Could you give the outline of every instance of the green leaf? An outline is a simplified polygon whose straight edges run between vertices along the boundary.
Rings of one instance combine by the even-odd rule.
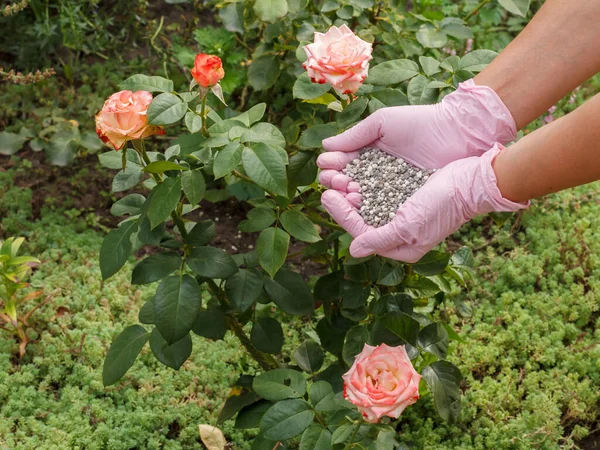
[[[324,84],[312,83],[309,78],[306,72],[303,72],[297,79],[294,84],[293,89],[293,97],[298,99],[307,100],[311,100],[320,97],[329,91],[331,87],[329,84]]]
[[[225,291],[230,302],[233,308],[241,312],[246,311],[257,300],[261,293],[263,288],[263,279],[261,275],[254,270],[240,269],[237,273],[227,279],[225,285]]]
[[[446,34],[452,37],[459,39],[465,39],[472,38],[473,34],[472,30],[458,19],[457,21],[447,22],[449,20],[453,18],[446,18],[442,23],[442,31]]]
[[[470,52],[460,59],[458,63],[458,69],[467,71],[472,72],[479,72],[484,69],[487,65],[493,61],[498,54],[499,53],[489,50],[482,49]]]
[[[188,234],[187,243],[192,246],[202,246],[208,244],[216,235],[216,230],[214,222],[210,220],[205,220],[197,223]]]
[[[454,72],[459,69],[459,63],[461,58],[455,55],[451,56],[450,56],[441,62],[440,67],[450,72]]]
[[[451,260],[453,266],[462,267],[473,268],[475,264],[474,256],[471,249],[467,246],[463,246],[457,250],[452,254]]]
[[[379,85],[386,86],[400,83],[413,77],[419,73],[419,66],[414,62],[407,59],[400,59],[396,60],[386,61],[371,68],[368,75],[367,82],[374,85]]]
[[[138,355],[150,337],[150,334],[140,325],[133,325],[128,327],[119,334],[112,343],[104,362],[102,375],[104,386],[108,386],[117,382],[127,371],[133,364]]]
[[[155,186],[149,199],[150,201],[147,214],[150,224],[152,230],[169,218],[171,213],[176,207],[179,201],[181,192],[181,179],[176,177],[168,177],[161,183]]]
[[[159,253],[151,255],[136,265],[132,273],[132,284],[137,285],[145,284],[160,280],[164,278],[181,266],[182,260],[179,254],[172,252],[166,253]]]
[[[158,125],[166,125],[174,123],[183,118],[187,111],[188,105],[182,99],[175,95],[170,93],[163,93],[154,98],[147,111],[147,119],[149,124]]]
[[[275,149],[267,144],[256,144],[253,148],[245,147],[242,153],[242,160],[244,169],[247,175],[259,186],[271,193],[285,197],[287,194],[287,179],[286,168],[284,163]]]
[[[202,127],[202,118],[197,114],[193,112],[188,111],[185,115],[184,121],[187,128],[191,133],[196,133],[200,131]]]
[[[118,85],[121,90],[139,91],[158,92],[172,92],[174,89],[172,81],[158,76],[150,76],[139,74],[130,77]]]
[[[427,48],[441,48],[446,44],[447,40],[447,35],[442,31],[437,29],[430,24],[423,24],[417,32],[415,36],[420,44]]]
[[[377,284],[385,286],[395,286],[402,282],[405,275],[404,266],[400,264],[385,261],[381,266],[377,279]]]
[[[22,136],[19,134],[2,131],[0,134],[0,154],[9,156],[15,153],[21,149],[26,141],[28,140],[27,137]]]
[[[250,142],[255,143],[262,143],[285,148],[286,142],[285,138],[279,129],[271,123],[262,122],[254,125],[248,130],[244,131],[240,138],[241,143],[246,143]]]
[[[407,90],[409,100],[412,105],[419,105],[432,104],[436,102],[438,94],[437,89],[426,88],[429,82],[425,76],[419,75],[410,81]]]
[[[263,207],[258,207],[253,209],[248,212],[248,219],[241,222],[238,227],[240,231],[245,232],[257,232],[262,230],[270,226],[276,219],[276,213],[272,209]]]
[[[288,233],[278,228],[270,227],[261,232],[257,240],[256,245],[259,263],[264,270],[273,278],[285,261],[287,255],[290,237]]]
[[[273,55],[263,55],[253,61],[248,70],[248,81],[253,88],[258,91],[267,89],[274,85],[279,77],[280,73],[280,58]],[[257,0],[256,4],[257,4],[264,0]]]
[[[190,335],[186,334],[182,339],[170,345],[166,341],[159,332],[158,328],[154,328],[150,338],[150,346],[157,359],[163,364],[176,370],[180,368],[190,355],[192,351],[192,341]]]
[[[500,227],[505,223],[512,217],[514,213],[510,212],[492,212],[488,214],[490,215],[489,216],[494,222],[498,227]]]
[[[360,97],[350,103],[342,112],[337,115],[337,124],[339,128],[345,128],[359,120],[362,114],[367,107],[369,101],[367,97]]]
[[[201,309],[199,312],[193,324],[192,329],[193,332],[198,335],[213,340],[218,340],[223,339],[227,331],[226,317],[225,314],[218,305],[211,305],[207,310]]]
[[[279,402],[274,405],[266,412],[261,421],[260,426],[261,433],[265,438],[280,441],[288,439],[301,434],[311,423],[314,417],[314,413],[308,403],[300,399],[290,399]]]
[[[206,189],[206,185],[204,177],[200,170],[193,170],[182,173],[181,178],[181,184],[184,193],[191,205],[197,205],[203,199]]]
[[[53,135],[46,147],[46,153],[52,165],[65,166],[71,163],[74,159],[76,155],[78,146],[79,132],[71,130],[62,130]]]
[[[421,329],[418,336],[418,343],[423,349],[423,350],[436,356],[441,359],[445,359],[447,357],[449,342],[449,338],[448,333],[442,323],[439,322],[428,325]]]
[[[241,160],[243,146],[236,142],[233,142],[225,146],[222,150],[218,151],[214,160],[213,171],[215,179],[218,179],[229,174],[240,164]]]
[[[530,6],[530,0],[498,0],[499,4],[507,10],[512,13],[518,15],[525,18]]]
[[[165,339],[167,343],[172,344],[178,341],[188,334],[200,310],[202,301],[201,290],[195,279],[188,275],[181,276],[171,276],[164,279],[158,287],[155,297],[155,309],[156,325],[162,335]]]
[[[146,324],[155,324],[154,298],[155,297],[151,297],[150,299],[146,301],[140,310],[138,315],[138,319],[141,323]]]
[[[256,402],[245,407],[239,412],[236,418],[235,425],[235,429],[247,429],[258,428],[261,420],[265,413],[272,405],[272,403],[264,400]]]
[[[131,215],[135,215],[140,214],[141,208],[144,203],[146,199],[143,195],[139,194],[130,194],[122,198],[113,204],[110,211],[112,215],[116,216]]]
[[[113,180],[112,187],[112,192],[116,193],[124,191],[129,189],[137,185],[141,179],[143,174],[140,166],[133,164],[128,164],[125,171],[119,171],[115,176]]]
[[[390,313],[384,316],[382,320],[386,328],[401,339],[405,343],[415,346],[417,345],[417,339],[419,331],[419,323],[413,318],[402,312],[395,313]]]
[[[176,163],[169,161],[154,161],[149,164],[143,168],[143,172],[149,173],[160,174],[164,173],[165,171],[172,170],[187,170],[187,168]]]
[[[266,103],[261,103],[254,106],[247,111],[244,112],[235,117],[235,119],[244,123],[249,128],[252,124],[261,120],[266,110]]]
[[[293,357],[297,364],[305,371],[309,373],[316,373],[321,367],[324,361],[324,353],[320,346],[315,342],[311,340],[307,340],[297,348],[293,355]]]
[[[342,286],[342,309],[352,309],[359,308],[365,305],[369,297],[371,290],[371,286],[360,283],[353,282],[348,280],[344,280]]]
[[[251,340],[257,349],[267,353],[276,354],[280,352],[283,344],[284,339],[282,327],[278,321],[269,317],[261,318],[254,322],[251,332]]]
[[[419,58],[419,62],[423,70],[428,77],[430,77],[436,73],[440,72],[440,62],[431,57],[421,56]]]
[[[113,150],[98,155],[98,160],[102,166],[111,169],[122,170],[122,153]],[[120,152],[126,151],[126,158],[128,166],[132,164],[141,168],[139,162],[140,162],[139,157],[135,151],[128,151],[124,149]]]
[[[316,163],[316,153],[311,151],[300,151],[290,157],[288,169],[288,177],[290,182],[297,186],[306,186],[312,184],[316,178],[318,170]]]
[[[313,243],[321,240],[316,227],[311,220],[306,217],[302,212],[294,210],[287,210],[280,216],[280,220],[285,230],[293,237],[304,242]]]
[[[120,270],[126,262],[132,250],[131,236],[137,229],[138,225],[136,220],[132,220],[124,223],[119,228],[108,233],[104,239],[100,251],[100,267],[103,281],[109,278]]]
[[[265,289],[268,296],[278,307],[288,314],[297,315],[310,315],[314,310],[314,301],[310,289],[300,274],[288,269],[283,268],[279,270],[275,276],[274,280],[269,279],[265,279]]]
[[[342,292],[344,276],[343,272],[339,271],[324,275],[317,280],[314,289],[314,294],[316,299],[324,301],[334,301],[342,296]]]
[[[332,435],[330,431],[324,428],[319,424],[313,423],[303,432],[300,442],[300,450],[330,450],[332,447]]]
[[[361,353],[365,345],[369,339],[369,333],[366,327],[358,325],[351,328],[346,334],[345,340],[342,353],[344,360],[349,367],[353,365],[356,355]]]
[[[344,340],[346,332],[333,328],[327,317],[323,317],[318,323],[316,329],[318,335],[320,339],[321,345],[325,350],[335,355],[337,355],[341,353],[343,349]]]
[[[280,19],[285,16],[288,12],[288,5],[287,0],[256,0],[254,7],[254,11],[260,20],[265,22],[272,23],[276,23],[278,19]]]
[[[418,261],[412,265],[414,271],[419,274],[425,276],[433,276],[442,273],[448,264],[450,257],[450,253],[432,250],[425,255]]]
[[[223,25],[228,31],[243,34],[244,30],[243,17],[244,5],[239,3],[233,4],[228,4],[219,9],[219,17],[223,23]]]
[[[437,361],[422,369],[421,375],[427,383],[433,395],[434,403],[439,414],[446,421],[452,423],[458,418],[461,408],[460,387],[460,383],[462,376],[459,369],[452,364],[446,361]]]
[[[259,395],[266,400],[274,401],[278,401],[291,398],[301,398],[306,392],[306,381],[301,372],[290,369],[276,369],[264,373],[254,378],[253,383],[253,390]]]
[[[298,143],[299,146],[305,148],[320,148],[322,145],[322,140],[335,135],[338,133],[338,129],[335,123],[328,123],[313,126],[303,131],[299,140]]]
[[[187,263],[192,270],[199,275],[208,278],[217,278],[224,279],[229,277],[238,272],[238,268],[232,257],[224,251],[215,247],[199,246],[192,249],[187,259]]]
[[[378,91],[371,94],[371,96],[378,100],[385,106],[391,107],[392,106],[402,106],[410,104],[407,97],[401,90],[388,88],[389,89],[382,89]]]

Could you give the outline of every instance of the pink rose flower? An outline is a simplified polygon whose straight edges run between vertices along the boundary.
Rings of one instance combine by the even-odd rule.
[[[211,87],[217,84],[225,75],[221,59],[217,56],[205,54],[197,54],[194,63],[194,68],[190,71],[195,81],[201,86],[205,88]]]
[[[95,116],[96,126],[96,131],[99,137],[103,142],[111,145],[116,150],[120,150],[127,141],[144,138],[156,134],[165,134],[165,131],[160,127],[147,124],[147,110],[153,98],[151,93],[146,91],[141,91],[133,92],[125,90],[112,94],[104,104],[103,109]]]
[[[406,407],[416,402],[419,397],[418,387],[421,377],[415,370],[409,358],[404,346],[393,347],[383,344],[376,347],[365,344],[362,352],[358,355],[349,371],[343,375],[344,382],[344,397],[357,406],[366,422],[377,423],[384,415],[397,419]]]
[[[306,45],[304,49],[308,58],[303,64],[312,82],[321,84],[328,83],[339,93],[348,94],[356,92],[367,76],[372,50],[372,45],[356,36],[345,24],[338,28],[333,26],[325,34],[316,32],[314,43]]]

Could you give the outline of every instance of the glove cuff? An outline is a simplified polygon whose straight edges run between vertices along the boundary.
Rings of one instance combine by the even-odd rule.
[[[502,144],[497,143],[479,159],[480,169],[480,179],[482,184],[484,196],[479,196],[480,198],[476,200],[478,207],[477,213],[482,214],[492,212],[513,212],[527,208],[532,202],[517,203],[503,197],[497,185],[497,178],[492,166],[493,162],[500,152],[506,149]]]

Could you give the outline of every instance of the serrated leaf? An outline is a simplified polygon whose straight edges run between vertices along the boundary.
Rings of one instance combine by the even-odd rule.
[[[148,209],[147,216],[150,222],[151,229],[153,229],[168,219],[171,213],[176,207],[179,201],[181,192],[181,179],[176,177],[169,177],[159,184],[153,189],[152,194],[149,198],[150,203]]]
[[[290,369],[276,369],[261,374],[254,378],[252,386],[254,391],[264,399],[272,401],[278,401],[291,398],[301,398],[306,392],[306,381],[301,372]]]
[[[133,364],[138,355],[150,337],[150,334],[140,325],[133,325],[128,327],[116,337],[112,343],[104,362],[102,376],[104,386],[108,386],[117,382],[127,371]]]
[[[310,100],[318,98],[322,96],[330,90],[331,86],[328,84],[324,84],[312,83],[306,73],[302,73],[297,79],[294,84],[293,89],[293,97],[299,99],[306,100]],[[302,53],[305,53],[303,49],[302,48]]]
[[[458,368],[452,364],[446,361],[437,361],[422,369],[421,375],[427,383],[433,395],[435,406],[442,419],[451,423],[457,419],[461,409],[460,384],[462,376]]]
[[[138,226],[137,219],[123,223],[119,228],[108,233],[104,239],[100,251],[100,267],[103,280],[106,280],[119,271],[123,267],[132,251],[131,235],[137,230]]]
[[[280,217],[281,223],[286,231],[293,237],[304,242],[313,243],[321,240],[316,227],[311,220],[306,217],[302,212],[294,210],[286,210]]]
[[[154,328],[150,338],[150,346],[153,353],[160,362],[169,367],[175,370],[178,370],[188,358],[192,351],[192,341],[190,335],[186,334],[182,339],[169,345],[159,332],[158,328]]]
[[[174,123],[182,119],[186,113],[188,107],[187,103],[177,96],[170,93],[163,93],[154,98],[147,111],[147,119],[149,124],[158,125],[166,125]]]
[[[288,251],[290,235],[279,228],[270,227],[262,231],[259,236],[256,244],[259,263],[264,270],[273,278],[285,261]]]
[[[271,193],[285,197],[287,194],[287,176],[285,164],[274,148],[267,144],[260,143],[251,147],[245,147],[242,152],[242,160],[244,169],[247,175],[259,186]]]
[[[160,280],[169,275],[181,266],[182,260],[179,254],[172,252],[166,253],[158,253],[151,255],[136,265],[132,273],[132,284],[137,285],[145,284]]]
[[[182,173],[181,178],[181,184],[184,193],[191,205],[197,205],[204,197],[206,190],[206,183],[203,175],[200,170],[192,170]]]
[[[164,279],[158,287],[155,297],[155,311],[156,325],[162,335],[168,344],[172,344],[183,338],[191,329],[200,309],[202,300],[200,288],[195,279],[188,275],[181,276],[171,276]]]
[[[314,413],[311,409],[309,404],[303,400],[299,399],[290,399],[279,402],[274,405],[266,412],[261,421],[260,426],[261,433],[265,438],[277,441],[282,441],[301,434],[311,423],[314,417]]]
[[[159,92],[172,92],[174,89],[172,81],[158,76],[149,76],[141,74],[136,74],[126,79],[126,80],[119,84],[119,88],[122,90],[138,91]]]
[[[378,85],[387,86],[400,83],[413,77],[419,73],[418,65],[413,61],[406,59],[399,59],[384,62],[372,67],[369,71],[367,82],[371,84]]]

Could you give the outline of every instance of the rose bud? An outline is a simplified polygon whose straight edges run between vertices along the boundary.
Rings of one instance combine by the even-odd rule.
[[[224,72],[221,59],[217,56],[204,54],[197,54],[194,63],[194,67],[191,71],[192,76],[199,86],[206,88],[211,87],[217,84],[224,76]]]
[[[377,423],[384,415],[397,419],[406,407],[416,402],[419,397],[418,389],[421,376],[415,370],[409,358],[404,346],[393,347],[383,344],[376,347],[365,344],[362,352],[358,355],[349,371],[343,375],[344,383],[344,397],[358,408],[366,422]]]
[[[104,143],[109,144],[116,150],[120,150],[127,141],[145,138],[152,135],[159,134],[165,134],[165,132],[161,127],[147,124],[147,110],[153,98],[151,93],[146,91],[141,91],[133,92],[125,90],[111,95],[105,103],[101,111],[95,116],[96,126],[96,131],[99,137]]]
[[[348,94],[356,92],[367,76],[372,50],[372,45],[356,36],[345,24],[338,28],[333,26],[324,34],[315,31],[314,43],[306,45],[304,49],[308,58],[302,65],[307,71],[309,77],[313,83],[328,83],[339,93]]]

